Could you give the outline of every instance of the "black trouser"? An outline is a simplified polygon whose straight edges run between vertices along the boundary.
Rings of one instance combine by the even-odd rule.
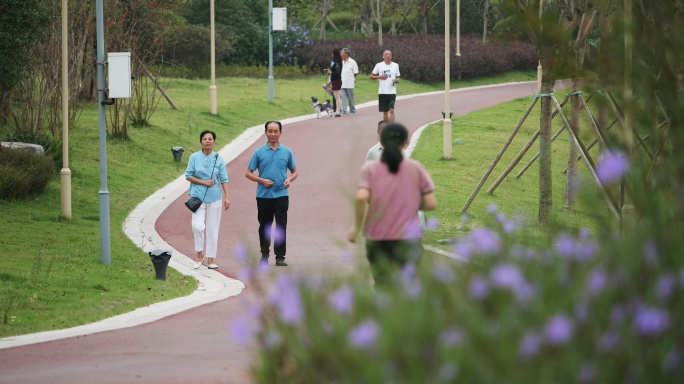
[[[366,248],[367,256],[376,286],[386,286],[391,283],[396,273],[400,271],[408,263],[416,264],[419,260],[422,253],[422,247],[420,239],[402,240],[387,240],[377,241],[366,239]]]
[[[289,205],[289,200],[288,196],[274,198],[256,198],[257,202],[259,227],[259,232],[260,248],[262,256],[268,256],[270,252],[270,247],[271,239],[274,238],[274,252],[277,260],[284,260],[286,252],[286,239],[287,213]],[[272,233],[272,225],[275,217],[276,228]]]

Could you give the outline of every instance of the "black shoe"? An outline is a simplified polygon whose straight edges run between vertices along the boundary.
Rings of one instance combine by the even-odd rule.
[[[288,264],[283,260],[276,260],[276,266],[288,266]]]
[[[339,114],[335,114],[334,117],[341,117],[341,115]]]
[[[259,263],[262,265],[268,265],[268,261],[269,257],[267,256],[263,256],[262,254],[262,256]]]

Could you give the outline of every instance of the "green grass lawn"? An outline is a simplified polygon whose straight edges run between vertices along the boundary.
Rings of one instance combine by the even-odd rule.
[[[248,127],[263,123],[264,118],[281,119],[311,113],[309,97],[313,95],[323,96],[323,76],[300,80],[275,80],[275,104],[268,104],[267,79],[227,78],[218,79],[219,113],[216,117],[208,113],[209,81],[174,79],[166,88],[180,110],[174,110],[162,99],[149,127],[129,128],[127,139],[108,137],[107,146],[111,225],[111,265],[100,264],[99,211],[99,158],[97,109],[95,103],[86,105],[78,123],[70,129],[70,168],[72,172],[72,220],[61,219],[60,182],[58,175],[44,193],[19,202],[0,202],[0,337],[71,327],[123,313],[152,303],[187,295],[196,288],[197,282],[170,269],[166,281],[154,281],[154,271],[148,255],[134,245],[121,230],[124,219],[138,203],[183,172],[188,155],[197,145],[197,136],[201,130],[212,129],[218,133],[217,145],[224,146]],[[443,162],[435,153],[441,153],[438,128],[426,130],[415,156],[425,163],[437,182],[440,209],[436,214],[442,223],[439,230],[428,234],[427,243],[433,243],[452,234],[460,216],[457,212],[501,144],[500,135],[507,135],[530,100],[509,103],[504,109],[494,108],[479,117],[474,114],[454,119],[454,138],[461,138],[464,144],[454,148],[455,161]],[[473,217],[492,199],[509,212],[519,208],[528,213],[536,208],[534,174],[531,170],[521,181],[504,183],[492,198],[480,195],[471,209]],[[452,82],[453,88],[503,82],[533,80],[535,73],[520,72],[466,82]],[[358,104],[376,99],[377,84],[361,73],[357,81],[356,99]],[[402,95],[441,90],[444,84],[419,84],[402,80]],[[170,148],[177,145],[185,147],[186,153],[180,166],[174,163]],[[581,216],[588,206],[575,215],[578,224],[590,215]],[[0,128],[0,134],[4,135],[6,128]]]
[[[519,179],[515,176],[539,150],[538,139],[520,162],[490,195],[487,191],[522,149],[539,126],[539,102],[535,107],[467,210],[465,218],[461,211],[467,201],[524,114],[533,99],[526,97],[454,118],[452,122],[452,140],[460,140],[461,144],[453,144],[452,160],[443,161],[443,123],[433,124],[425,129],[411,157],[424,164],[431,174],[436,185],[437,210],[427,215],[438,219],[439,227],[426,233],[424,243],[449,249],[449,240],[476,227],[492,223],[492,216],[486,212],[489,206],[495,204],[499,212],[527,224],[522,241],[545,242],[547,234],[536,226],[539,200],[539,173],[537,160]],[[598,227],[613,220],[583,161],[578,164],[581,186],[574,212],[564,212],[566,176],[563,172],[568,163],[569,134],[565,130],[553,143],[553,209],[554,225],[567,228],[586,228],[595,235]],[[582,140],[587,143],[594,139],[589,123],[585,118],[582,122]],[[554,132],[563,125],[559,118],[555,118],[553,126]],[[555,91],[557,99],[562,99],[567,90]],[[593,159],[597,161],[597,148],[589,151]],[[564,110],[569,114],[569,103]]]

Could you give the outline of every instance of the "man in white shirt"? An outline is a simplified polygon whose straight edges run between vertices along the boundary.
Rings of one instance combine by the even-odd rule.
[[[379,140],[374,146],[370,148],[367,154],[366,161],[380,160],[384,148]],[[382,120],[378,122],[377,132],[379,137],[382,129],[387,123],[386,121]]]
[[[396,84],[400,79],[399,65],[392,61],[392,55],[391,51],[387,50],[383,52],[383,61],[376,64],[370,76],[371,80],[379,80],[379,96],[378,101],[379,111],[383,113],[383,120],[390,122],[395,122],[395,117],[394,113],[396,97]]]
[[[349,114],[355,114],[356,112],[354,97],[355,78],[359,72],[357,63],[354,59],[350,58],[350,50],[347,48],[342,48],[340,53],[343,63],[342,71],[341,75],[342,79],[341,94],[341,114],[343,115],[347,114],[347,104],[349,107]]]

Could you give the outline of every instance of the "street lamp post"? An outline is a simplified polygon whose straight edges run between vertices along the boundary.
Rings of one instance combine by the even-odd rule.
[[[269,103],[274,104],[274,87],[273,64],[273,1],[269,0],[269,26],[268,30],[269,38],[269,65],[268,88],[268,93]]]
[[[451,159],[452,155],[452,126],[450,104],[450,21],[449,0],[445,0],[445,5],[445,98],[445,104],[443,118],[443,159]]]
[[[62,216],[67,219],[71,219],[72,215],[71,196],[71,172],[69,168],[68,121],[69,123],[68,103],[69,99],[68,80],[68,35],[67,31],[68,11],[68,0],[62,0],[62,24],[61,28],[62,40],[62,99],[63,155],[63,167],[60,172],[61,176],[61,200]]]
[[[215,15],[214,0],[210,0],[210,44],[211,72],[210,99],[210,112],[213,116],[217,114],[217,90],[215,78]]]

